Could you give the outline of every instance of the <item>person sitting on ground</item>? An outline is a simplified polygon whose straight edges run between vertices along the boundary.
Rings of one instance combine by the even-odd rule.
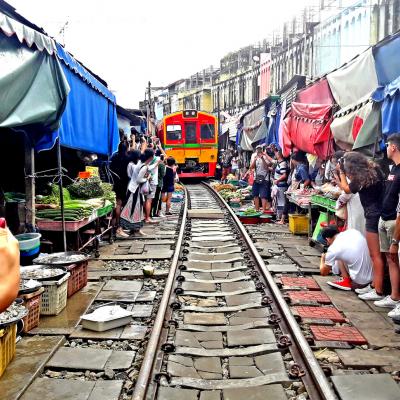
[[[349,291],[354,288],[368,285],[372,280],[372,264],[366,239],[360,232],[354,229],[349,229],[341,233],[336,226],[332,225],[322,229],[321,235],[325,239],[329,246],[327,253],[322,255],[321,259],[320,270],[321,275],[325,276],[332,272],[337,275],[341,276],[341,280],[327,282],[329,285],[338,289]]]
[[[172,157],[168,157],[166,163],[165,174],[163,179],[162,198],[166,205],[166,210],[165,215],[173,215],[170,211],[171,207],[172,195],[174,191],[174,187],[176,178],[176,160]]]

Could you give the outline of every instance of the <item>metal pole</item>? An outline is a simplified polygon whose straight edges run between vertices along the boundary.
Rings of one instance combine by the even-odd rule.
[[[217,119],[218,123],[217,130],[217,136],[219,139],[220,135],[220,87],[218,84],[217,89]]]
[[[147,111],[147,135],[150,136],[150,126],[151,108],[151,83],[149,80],[148,85],[148,94]]]
[[[67,250],[66,235],[65,217],[64,212],[64,208],[63,187],[63,180],[62,178],[63,174],[62,165],[61,154],[61,150],[60,137],[58,137],[57,142],[57,154],[58,170],[59,182],[58,180],[59,188],[60,205],[61,209],[62,226],[63,242],[63,248],[65,252]]]

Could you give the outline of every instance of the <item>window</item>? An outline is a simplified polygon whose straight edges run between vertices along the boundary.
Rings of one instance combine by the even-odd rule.
[[[201,130],[200,135],[202,140],[211,140],[215,139],[215,129],[214,124],[202,124],[201,126]]]
[[[197,143],[196,136],[196,123],[185,123],[185,143],[188,144],[192,144]]]
[[[167,141],[178,141],[182,139],[182,129],[181,125],[167,125],[167,129],[166,138]]]

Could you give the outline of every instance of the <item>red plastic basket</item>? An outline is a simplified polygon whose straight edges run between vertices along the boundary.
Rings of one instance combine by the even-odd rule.
[[[67,268],[71,275],[68,281],[67,297],[71,297],[75,293],[87,285],[88,275],[88,261],[83,261],[83,262],[70,265]]]
[[[31,294],[22,296],[24,300],[24,305],[28,310],[27,316],[23,319],[24,325],[23,332],[26,333],[39,325],[41,306],[41,299],[44,288],[40,288],[39,290]]]

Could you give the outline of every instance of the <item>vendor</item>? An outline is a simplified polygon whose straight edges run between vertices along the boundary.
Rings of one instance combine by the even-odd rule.
[[[311,184],[311,179],[309,173],[307,159],[304,153],[299,151],[299,152],[294,153],[292,156],[292,161],[295,167],[294,176],[296,181],[300,183],[301,186],[302,184],[305,188],[310,186]]]
[[[4,219],[0,219],[0,312],[5,311],[17,297],[19,289],[20,275],[20,261],[19,246],[18,242],[7,228],[6,229]]]
[[[332,225],[322,229],[321,236],[325,239],[329,246],[327,253],[322,255],[320,266],[320,272],[322,276],[326,276],[331,272],[341,276],[341,280],[326,282],[331,286],[341,290],[351,291],[354,288],[366,286],[371,282],[373,277],[372,268],[372,264],[366,239],[360,232],[354,229],[349,229],[343,232],[339,232],[337,227]]]

